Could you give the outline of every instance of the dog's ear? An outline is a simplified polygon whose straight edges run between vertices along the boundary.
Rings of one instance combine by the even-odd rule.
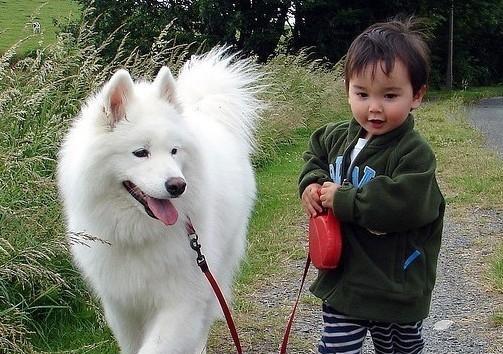
[[[168,67],[163,66],[158,73],[154,81],[154,84],[157,85],[161,97],[167,100],[176,106],[178,106],[176,99],[175,81]]]
[[[116,72],[105,86],[103,90],[104,92],[104,109],[108,122],[112,128],[116,125],[116,123],[125,117],[125,106],[128,100],[132,99],[133,91],[133,82],[127,70],[121,69]]]

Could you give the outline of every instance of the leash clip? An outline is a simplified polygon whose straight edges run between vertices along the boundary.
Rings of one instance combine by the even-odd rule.
[[[203,271],[203,272],[207,270],[208,268],[205,257],[202,253],[201,250],[201,245],[198,241],[198,236],[196,232],[192,229],[193,232],[189,234],[188,235],[190,242],[190,247],[197,253],[197,257],[196,260],[197,264]]]

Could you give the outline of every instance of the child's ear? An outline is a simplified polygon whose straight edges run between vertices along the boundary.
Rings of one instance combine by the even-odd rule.
[[[414,94],[412,103],[411,108],[411,109],[415,109],[419,107],[422,102],[423,98],[425,95],[427,90],[427,86],[425,85],[424,85]]]

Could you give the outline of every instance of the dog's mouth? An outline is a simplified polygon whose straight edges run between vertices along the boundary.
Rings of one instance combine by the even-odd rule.
[[[129,181],[124,181],[123,185],[132,197],[133,196],[144,207],[147,214],[151,217],[157,219],[161,221],[165,224],[169,226],[175,224],[178,218],[178,213],[176,209],[172,203],[169,199],[160,199],[149,196],[133,183]]]

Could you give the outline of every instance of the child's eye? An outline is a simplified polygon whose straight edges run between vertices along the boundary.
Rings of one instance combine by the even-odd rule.
[[[368,97],[368,94],[364,92],[357,92],[356,95],[362,98],[364,98]]]
[[[386,98],[384,99],[393,99],[397,97],[399,95],[395,94],[387,94],[383,96]]]

